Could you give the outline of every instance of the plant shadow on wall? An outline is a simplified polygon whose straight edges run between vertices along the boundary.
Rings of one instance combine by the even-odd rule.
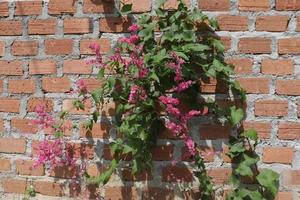
[[[104,187],[117,169],[121,169],[123,180],[128,181],[147,181],[158,173],[153,170],[157,161],[166,160],[159,155],[169,147],[163,144],[173,139],[178,139],[184,153],[179,159],[174,161],[167,150],[167,165],[162,171],[162,181],[167,183],[178,182],[190,182],[195,178],[198,183],[198,194],[190,198],[206,200],[215,198],[215,188],[209,172],[206,168],[205,161],[209,154],[203,145],[206,140],[212,140],[220,138],[218,129],[210,128],[216,124],[224,128],[220,129],[229,131],[221,137],[225,139],[230,137],[227,156],[233,161],[230,182],[232,189],[227,195],[228,200],[248,199],[253,200],[270,200],[275,198],[278,190],[279,178],[278,174],[268,169],[260,170],[257,166],[259,157],[254,150],[259,141],[255,130],[242,131],[242,124],[245,115],[243,109],[245,105],[245,93],[238,83],[230,78],[234,74],[233,67],[224,62],[224,46],[215,32],[218,28],[216,20],[210,19],[199,10],[189,10],[182,1],[178,1],[178,9],[168,10],[163,9],[165,1],[157,2],[156,17],[153,18],[146,14],[138,18],[136,23],[129,27],[130,36],[119,39],[112,55],[104,62],[101,55],[100,48],[97,44],[91,44],[90,48],[94,50],[96,57],[89,59],[90,64],[99,67],[98,78],[102,86],[93,91],[89,91],[84,80],[77,81],[77,88],[75,92],[79,93],[79,99],[73,102],[72,110],[62,112],[57,122],[40,107],[37,111],[39,118],[37,122],[43,128],[52,128],[54,132],[39,144],[38,160],[37,165],[45,164],[53,169],[58,168],[56,175],[63,172],[61,166],[68,168],[62,176],[69,174],[74,180],[71,189],[75,192],[82,189],[82,182],[86,188],[93,189]],[[112,142],[108,145],[104,144],[104,154],[97,155],[111,162],[103,167],[102,162],[98,165],[89,166],[89,152],[94,150],[93,146],[81,144],[73,144],[64,136],[68,128],[65,123],[69,113],[83,112],[87,111],[94,107],[90,120],[84,125],[83,136],[89,136],[84,143],[95,144],[94,137],[101,129],[108,129],[113,125],[116,133],[102,131]],[[143,197],[157,199],[168,198],[172,200],[173,196],[166,196],[168,189],[159,189],[156,191],[145,193]],[[128,187],[122,191],[123,199],[133,199],[136,194]],[[129,13],[132,5],[124,5],[122,12]],[[103,145],[98,139],[95,150],[102,149]],[[102,124],[113,115],[113,124]],[[220,148],[220,143],[213,143],[214,147]],[[200,138],[197,128],[201,123]],[[48,149],[54,149],[54,155],[49,153]],[[156,188],[162,183],[154,182]],[[152,183],[148,182],[149,192]],[[184,164],[188,164],[188,169]],[[112,105],[115,109],[111,110]]]

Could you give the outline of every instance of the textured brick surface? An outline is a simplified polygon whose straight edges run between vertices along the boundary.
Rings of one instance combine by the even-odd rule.
[[[89,47],[92,43],[98,43],[105,60],[120,36],[128,33],[127,29],[132,24],[132,17],[120,17],[117,13],[119,2],[115,5],[109,0],[27,0],[25,1],[0,1],[0,196],[9,199],[23,199],[18,195],[24,193],[29,186],[34,187],[39,199],[50,199],[54,196],[60,199],[67,197],[82,199],[84,195],[89,195],[91,199],[95,199],[95,186],[90,186],[88,190],[74,190],[69,171],[63,166],[58,168],[53,172],[42,166],[33,169],[32,154],[36,155],[39,135],[37,125],[33,124],[36,116],[33,112],[37,106],[43,105],[50,114],[57,115],[61,110],[69,109],[71,115],[64,124],[65,127],[77,126],[75,130],[66,130],[64,136],[71,138],[70,144],[74,147],[75,156],[89,159],[88,171],[89,175],[100,175],[107,167],[107,161],[112,160],[113,156],[108,146],[111,134],[116,132],[114,125],[108,120],[95,124],[90,132],[83,127],[94,107],[90,99],[84,101],[85,110],[72,109],[76,80],[83,79],[87,84],[87,88],[90,92],[98,88],[101,84],[97,79],[98,67],[86,64],[87,58],[95,54]],[[240,101],[231,101],[225,98],[228,87],[220,80],[201,78],[199,88],[204,97],[215,97],[221,107],[236,105],[248,112],[242,130],[256,129],[262,142],[259,146],[259,154],[262,159],[260,168],[271,168],[281,173],[280,189],[285,189],[278,194],[277,200],[298,200],[300,184],[299,157],[300,125],[299,121],[300,113],[300,58],[300,19],[299,15],[300,1],[296,0],[184,0],[189,7],[196,6],[217,19],[221,30],[217,32],[226,49],[225,60],[229,63],[235,65],[236,76],[231,77],[239,81],[247,93],[248,100],[243,106]],[[195,181],[189,167],[184,164],[192,165],[190,158],[186,156],[187,149],[183,147],[182,138],[175,138],[168,130],[160,134],[157,146],[153,149],[154,171],[141,173],[133,176],[130,170],[123,170],[106,186],[100,189],[103,199],[198,199],[199,192],[193,190],[181,192],[173,184],[180,180],[190,183]],[[228,151],[227,142],[231,130],[225,125],[204,119],[191,123],[193,134],[200,144],[197,151],[201,153],[205,162],[209,167],[208,172],[215,184],[221,185],[217,190],[217,194],[221,194],[230,175],[232,161],[225,155]],[[124,3],[133,3],[133,11],[137,16],[143,13],[151,14],[156,6],[156,0],[120,0]],[[115,115],[115,103],[107,102],[101,115],[111,117]],[[174,9],[177,4],[176,0],[168,0],[165,9]],[[87,139],[92,143],[79,145],[78,141]],[[133,158],[130,154],[122,159],[128,161]],[[53,129],[49,128],[44,133],[53,134]],[[103,158],[105,162],[98,163]],[[140,182],[134,185],[132,181]]]

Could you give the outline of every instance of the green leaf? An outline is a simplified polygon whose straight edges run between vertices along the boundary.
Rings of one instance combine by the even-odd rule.
[[[240,108],[237,109],[236,106],[234,106],[230,108],[230,121],[233,126],[235,126],[242,121],[244,117],[244,113],[242,109]]]
[[[261,185],[273,196],[271,197],[275,197],[278,192],[279,184],[279,174],[273,171],[268,169],[263,169],[256,178],[260,185]]]
[[[250,139],[251,140],[255,141],[257,144],[258,139],[258,135],[256,130],[252,129],[249,130],[244,132],[243,131],[242,136],[243,136]]]
[[[202,52],[208,50],[210,50],[210,47],[208,46],[207,45],[194,43],[195,44],[187,44],[183,46],[183,49],[186,50],[194,52]]]
[[[225,47],[222,42],[223,41],[221,41],[217,39],[213,39],[212,44],[216,49],[219,53],[224,53],[225,49]]]
[[[160,83],[159,77],[158,77],[156,73],[152,71],[150,76],[148,77],[153,80],[154,80],[158,83]]]
[[[212,18],[213,19],[209,19],[209,20],[211,27],[212,27],[217,30],[218,28],[219,30],[219,25],[217,20]]]
[[[132,9],[132,4],[126,4],[122,6],[121,10],[121,14],[122,14],[126,15],[131,13]]]

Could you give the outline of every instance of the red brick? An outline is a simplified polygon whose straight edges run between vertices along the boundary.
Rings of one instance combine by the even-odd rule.
[[[92,144],[78,143],[70,143],[72,144],[68,144],[68,150],[73,153],[74,157],[77,158],[93,159],[94,158],[95,150]]]
[[[274,200],[293,200],[293,196],[291,192],[279,192],[277,195],[276,199]]]
[[[114,9],[114,5],[109,1],[101,0],[97,0],[96,4],[94,0],[84,0],[83,5],[83,12],[86,13],[113,13]]]
[[[231,49],[231,37],[223,36],[221,36],[221,41],[223,44],[225,48],[225,52]]]
[[[198,4],[200,9],[202,10],[209,11],[228,11],[230,8],[230,0],[198,0]]]
[[[292,37],[294,38],[290,38],[278,39],[278,53],[281,54],[300,54],[300,37]]]
[[[8,85],[8,92],[11,93],[25,93],[29,94],[31,93],[35,93],[35,81],[33,80],[9,80]]]
[[[21,119],[13,118],[11,121],[11,127],[19,132],[23,134],[29,134],[27,133],[33,134],[37,133],[38,129],[37,125],[34,122],[34,120],[26,119]]]
[[[204,162],[212,162],[214,161],[215,149],[211,147],[205,146],[198,146],[196,149],[197,153],[203,158]],[[181,160],[184,161],[192,162],[195,160],[191,159],[190,160],[190,155],[189,150],[185,147],[183,147],[181,153]]]
[[[130,18],[112,17],[105,17],[107,18],[102,18],[99,20],[100,32],[128,32],[128,29],[131,24],[131,22]]]
[[[28,23],[28,34],[31,35],[54,35],[56,32],[56,23],[57,25],[56,19],[30,19]]]
[[[52,112],[53,110],[53,105],[54,107],[53,100],[45,98],[33,98],[35,97],[28,99],[27,108],[27,112],[34,112],[36,107],[39,106],[43,106],[45,108],[46,112]]]
[[[165,5],[164,3],[163,9],[169,10],[176,9],[178,6],[178,1],[176,0],[166,0]],[[190,7],[190,1],[188,0],[183,0],[183,1],[185,4],[186,5],[189,7]]]
[[[244,16],[230,15],[221,15],[217,17],[217,19],[219,23],[220,30],[225,31],[247,31],[248,29],[248,17]]]
[[[185,182],[192,182],[193,180],[193,175],[191,171],[186,167],[182,166],[174,166],[170,165],[168,166],[163,168],[162,173],[162,180],[165,182],[176,182],[179,180]]]
[[[203,93],[226,93],[228,91],[228,87],[221,80],[211,79],[213,78],[209,79],[201,80],[200,85],[200,91]]]
[[[200,138],[202,140],[208,140],[223,139],[227,139],[229,136],[230,132],[230,128],[227,126],[218,125],[208,124],[204,124],[199,127]]]
[[[30,75],[47,74],[55,74],[56,72],[56,61],[52,60],[31,60],[29,63],[29,73]]]
[[[276,10],[295,10],[295,11],[300,9],[300,1],[298,0],[276,0]]]
[[[4,61],[0,61],[0,75],[17,75],[15,76],[23,75],[23,73],[22,62],[18,61],[6,61],[2,60]]]
[[[49,0],[48,7],[48,13],[52,15],[53,14],[73,13],[75,13],[76,9],[75,5],[75,1],[73,0],[63,0],[65,1],[57,0]]]
[[[153,160],[158,161],[172,160],[173,158],[173,145],[159,145],[155,147],[152,151]]]
[[[98,123],[94,124],[92,129],[91,131],[87,131],[84,127],[84,125],[83,123],[80,127],[80,136],[82,137],[86,137],[91,138],[89,137],[96,138],[108,138],[109,136],[109,132],[111,128],[111,125],[108,123],[101,122],[103,123]]]
[[[231,169],[212,169],[207,171],[208,175],[212,178],[213,183],[218,184],[223,184],[227,183],[231,174]]]
[[[29,160],[16,160],[15,164],[16,166],[16,173],[20,175],[26,175],[39,176],[43,176],[44,174],[44,168],[45,167],[41,166],[34,167],[35,161]]]
[[[247,93],[264,94],[268,94],[270,89],[269,90],[269,86],[270,80],[266,78],[240,78],[236,80],[238,80],[242,88],[246,90]]]
[[[158,187],[148,187],[142,191],[142,199],[153,200],[173,200],[174,198],[174,192],[170,189]]]
[[[4,56],[5,52],[5,42],[4,41],[0,41],[0,57],[3,56]]]
[[[300,138],[300,123],[290,122],[282,122],[279,124],[278,131],[278,137],[279,139],[288,140],[299,140]]]
[[[34,183],[34,188],[36,192],[44,195],[53,196],[62,196],[64,194],[63,191],[63,186],[61,184],[52,182],[42,181],[37,181],[35,182]]]
[[[300,95],[300,80],[277,80],[276,85],[276,92],[277,94],[286,95],[291,95],[296,96]]]
[[[6,171],[10,171],[11,169],[11,164],[9,159],[0,158],[0,172]]]
[[[3,80],[0,80],[0,93],[4,92],[3,91]]]
[[[9,138],[2,138],[4,137],[0,138],[0,152],[5,153],[25,153],[26,147],[26,143],[25,139]]]
[[[139,197],[136,189],[135,188],[127,187],[109,187],[105,188],[105,195],[104,199],[107,200],[121,200],[119,199],[134,200],[139,198],[137,197]]]
[[[83,102],[85,106],[85,109],[84,110],[78,109],[73,106],[73,101],[74,103],[75,99],[67,99],[63,101],[63,110],[67,110],[72,114],[82,115],[86,115],[91,113],[92,103],[90,100],[85,100],[87,101]]]
[[[66,74],[91,74],[92,72],[92,66],[88,64],[87,63],[85,60],[81,59],[82,60],[65,60],[63,66],[63,73]]]
[[[42,1],[40,0],[36,0],[32,1],[19,1],[15,2],[16,7],[15,10],[15,15],[38,15],[42,14]]]
[[[151,0],[144,0],[141,2],[142,1],[132,0],[121,0],[121,5],[122,3],[127,4],[132,4],[132,12],[135,13],[140,13],[147,12],[151,10]]]
[[[94,164],[89,164],[87,167],[86,171],[88,175],[93,176],[98,176],[106,170],[106,168],[104,166],[93,163]]]
[[[11,193],[24,194],[26,190],[27,184],[26,180],[9,179],[4,179],[2,182],[2,187],[3,185],[4,192]]]
[[[67,34],[76,34],[91,33],[93,29],[92,22],[89,18],[66,18],[68,19],[64,19],[64,33]]]
[[[270,1],[268,0],[240,0],[239,3],[239,10],[244,11],[266,11],[270,10]]]
[[[279,117],[288,115],[288,101],[284,100],[259,100],[255,102],[255,115],[258,116],[266,116]]]
[[[283,59],[277,60],[267,59],[263,59],[262,63],[260,64],[262,65],[261,69],[261,73],[265,74],[280,75],[289,75],[294,73],[294,61],[290,59]]]
[[[78,167],[74,167],[70,168],[69,166],[57,166],[50,172],[50,176],[57,178],[71,179],[76,174],[78,174],[78,169],[79,169]]]
[[[231,64],[235,66],[234,71],[236,72],[234,73],[241,74],[250,74],[252,73],[252,69],[253,61],[252,59],[244,58],[232,58],[225,61],[229,64]]]
[[[64,120],[61,126],[62,132],[63,130],[63,135],[66,136],[72,136],[73,130],[73,122],[70,120]],[[46,135],[53,135],[56,131],[53,127],[49,127],[44,129],[43,130]]]
[[[271,134],[272,128],[271,123],[267,122],[251,121],[246,121],[243,123],[243,127],[246,131],[247,130],[253,129],[256,130],[259,136],[259,138],[264,139],[269,139]]]
[[[5,17],[9,15],[9,13],[8,8],[9,10],[8,6],[8,2],[1,2],[0,5],[0,16]]]
[[[264,53],[271,53],[271,38],[257,38],[251,37],[253,38],[241,38],[238,44],[238,48],[241,53],[261,54]]]
[[[123,169],[122,172],[122,180],[127,181],[142,181],[151,180],[153,179],[152,175],[150,171],[148,172],[149,171],[137,172],[136,174],[132,174],[132,171],[128,169]]]
[[[0,132],[4,131],[5,127],[4,126],[4,120],[2,119],[0,119]]]
[[[38,54],[38,42],[36,41],[15,41],[12,46],[12,47],[11,51],[12,55],[19,56],[33,56]]]
[[[101,38],[99,39],[84,39],[80,40],[80,53],[82,54],[86,54],[91,55],[96,53],[88,47],[90,46],[90,45],[94,43],[98,44],[100,47],[101,54],[102,53],[108,53],[111,49],[111,44],[109,39],[105,38]]]
[[[5,20],[0,20],[0,36],[6,36],[13,35],[11,36],[18,35],[22,35],[22,25],[21,21],[15,21],[9,20],[11,21]]]
[[[262,17],[257,17],[256,22],[256,30],[258,31],[262,31],[279,32],[283,32],[287,30],[288,24],[289,16],[260,16]]]
[[[263,162],[268,163],[274,163],[291,164],[293,161],[294,157],[294,153],[295,149],[294,148],[286,147],[265,147],[263,153]]]
[[[18,99],[6,98],[0,98],[0,112],[8,112],[19,113],[20,109],[20,101]]]
[[[47,39],[49,40],[45,40],[45,53],[49,55],[62,55],[71,54],[73,50],[73,40],[71,39]]]
[[[287,170],[289,171],[285,171],[284,174],[284,181],[285,185],[292,185],[299,186],[300,184],[300,170]]]
[[[49,92],[59,93],[66,92],[70,91],[71,87],[71,84],[69,79],[65,77],[57,78],[44,77],[42,80],[42,87],[44,91]]]

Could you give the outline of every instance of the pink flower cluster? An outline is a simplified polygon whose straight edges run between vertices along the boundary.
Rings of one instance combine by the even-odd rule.
[[[137,102],[139,100],[143,101],[147,99],[147,97],[148,97],[146,92],[142,87],[135,85],[134,84],[131,88],[131,89],[128,100],[129,103],[133,104]]]
[[[89,48],[95,52],[95,57],[90,58],[87,60],[87,64],[94,65],[98,67],[102,66],[103,65],[103,61],[102,56],[100,51],[100,47],[97,43],[93,43],[89,45]]]
[[[43,129],[51,127],[55,124],[54,118],[47,112],[46,111],[45,107],[43,106],[36,106],[35,111],[36,115],[37,113],[38,119],[34,120],[34,123],[38,125]]]
[[[76,85],[78,89],[76,92],[80,94],[86,94],[88,92],[87,85],[86,81],[82,79],[81,79],[77,81],[76,80]]]

